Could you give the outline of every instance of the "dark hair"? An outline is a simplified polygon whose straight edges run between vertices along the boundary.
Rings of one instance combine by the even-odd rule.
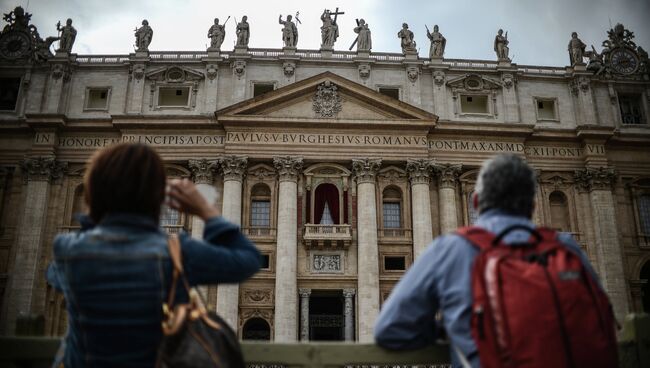
[[[161,157],[151,148],[142,144],[132,144],[122,143],[99,150],[91,158],[84,179],[84,197],[89,209],[89,214],[94,223],[99,223],[107,213],[120,212],[141,214],[150,217],[158,224],[162,204],[165,196],[166,175]]]
[[[534,198],[536,190],[536,175],[532,168],[521,158],[513,154],[500,154],[483,163],[479,173],[476,186],[476,193],[478,197],[478,209],[480,213],[490,209],[499,209],[514,215],[524,216],[530,218],[534,208]]]

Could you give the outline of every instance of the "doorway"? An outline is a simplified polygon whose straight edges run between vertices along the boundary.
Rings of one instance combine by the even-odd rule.
[[[313,291],[310,297],[309,310],[309,340],[314,341],[344,341],[344,314],[343,316],[344,302],[343,297],[340,290],[333,290],[331,291]]]

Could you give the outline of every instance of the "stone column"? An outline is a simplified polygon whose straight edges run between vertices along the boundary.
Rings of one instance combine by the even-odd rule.
[[[441,235],[455,230],[458,226],[457,204],[456,185],[462,166],[459,164],[441,164],[434,167],[434,168],[438,177],[439,197],[440,229]]]
[[[297,340],[297,303],[297,236],[297,180],[303,164],[302,158],[294,157],[274,157],[273,163],[279,175],[279,186],[277,228],[276,276],[275,291],[275,321],[274,325],[276,342],[292,342]]]
[[[413,250],[415,260],[424,251],[432,239],[432,225],[429,189],[430,173],[433,166],[430,160],[424,159],[408,159],[406,169],[408,173],[411,184],[411,195],[413,243]]]
[[[191,159],[188,162],[188,166],[192,174],[192,178],[198,190],[206,199],[211,204],[215,204],[217,197],[217,193],[215,187],[213,186],[214,178],[213,174],[217,166],[218,162],[215,160],[199,159],[201,160]],[[204,221],[197,216],[192,216],[191,223],[191,237],[197,239],[203,239]],[[199,287],[201,293],[207,300],[208,294],[207,287]]]
[[[300,341],[309,341],[309,305],[310,301],[311,289],[299,288],[300,302]]]
[[[356,176],[357,186],[358,266],[358,341],[364,343],[374,342],[373,329],[379,310],[379,267],[377,233],[376,188],[375,177],[381,165],[381,159],[354,159],[351,163]]]
[[[223,194],[224,195],[223,202],[222,216],[227,220],[238,225],[241,225],[242,199],[242,183],[247,165],[247,157],[227,156],[220,159],[220,164],[223,174],[224,185]],[[238,321],[238,314],[239,284],[219,284],[217,291],[217,311],[231,327],[237,331]]]
[[[612,189],[616,180],[616,175],[613,169],[602,168],[588,168],[576,171],[575,175],[576,183],[588,192],[591,205],[591,218],[594,225],[594,241],[593,248],[595,252],[602,284],[609,295],[617,320],[622,321],[629,310],[627,294],[627,287],[623,265],[623,254],[619,240],[618,226],[616,220],[616,211]]]
[[[355,339],[354,330],[355,332],[354,319],[354,305],[353,303],[356,290],[352,288],[347,289],[343,289],[344,303],[344,341],[354,341]]]
[[[21,164],[21,168],[26,180],[24,210],[18,214],[19,218],[17,229],[17,237],[15,245],[15,261],[7,285],[7,289],[3,304],[5,310],[2,329],[4,333],[12,335],[15,333],[15,326],[17,317],[30,314],[32,310],[34,289],[38,278],[44,277],[38,270],[38,263],[42,256],[41,251],[41,246],[45,240],[44,237],[50,189],[50,181],[61,177],[67,167],[67,163],[60,162],[51,157],[26,158]]]

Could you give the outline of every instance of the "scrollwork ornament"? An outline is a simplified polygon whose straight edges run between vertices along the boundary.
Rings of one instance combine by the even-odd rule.
[[[407,76],[410,82],[415,83],[417,80],[419,76],[420,72],[420,68],[416,66],[408,66],[406,72],[407,72]]]
[[[433,78],[435,85],[440,87],[441,86],[445,83],[445,79],[446,77],[444,72],[439,70],[433,72]]]
[[[236,60],[231,63],[231,67],[233,70],[234,75],[239,79],[244,76],[246,67],[246,61],[244,60]]]
[[[371,68],[370,64],[365,63],[358,65],[358,70],[360,78],[365,80],[365,79],[369,78],[371,70]]]
[[[218,66],[215,64],[208,64],[206,67],[206,74],[209,80],[213,80],[217,77],[218,73]]]
[[[283,71],[285,76],[287,77],[291,77],[294,75],[296,66],[296,63],[291,61],[285,61],[283,64]]]
[[[515,77],[513,74],[509,73],[504,73],[501,78],[503,85],[506,89],[508,89],[512,88],[516,81]]]

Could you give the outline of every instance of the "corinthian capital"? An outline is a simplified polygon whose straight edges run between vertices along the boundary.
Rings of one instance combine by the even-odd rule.
[[[462,165],[458,164],[434,164],[434,170],[437,174],[438,180],[440,187],[445,188],[454,188],[462,169]]]
[[[278,172],[280,181],[296,181],[298,175],[302,169],[303,165],[303,159],[300,157],[283,156],[281,157],[273,157],[273,164],[277,171]]]
[[[611,190],[616,181],[617,176],[615,170],[610,168],[601,167],[597,168],[587,168],[580,170],[576,170],[574,174],[574,178],[579,191],[588,192],[595,190]]]
[[[223,173],[224,181],[242,181],[248,164],[247,157],[230,155],[232,156],[225,156],[220,159],[219,162]]]
[[[189,159],[188,162],[188,166],[192,173],[193,181],[197,184],[212,184],[214,179],[214,173],[218,165],[218,160],[196,159]]]
[[[27,158],[21,162],[21,167],[27,181],[46,181],[55,180],[62,177],[67,169],[67,162],[56,161],[53,157],[36,157],[32,158]]]
[[[430,173],[433,167],[432,161],[425,159],[407,159],[406,170],[407,171],[412,185],[417,184],[429,184],[430,178]]]
[[[374,183],[376,175],[378,171],[381,166],[381,159],[371,159],[368,158],[364,159],[352,159],[352,167],[357,179],[357,183],[362,183],[367,182]]]

